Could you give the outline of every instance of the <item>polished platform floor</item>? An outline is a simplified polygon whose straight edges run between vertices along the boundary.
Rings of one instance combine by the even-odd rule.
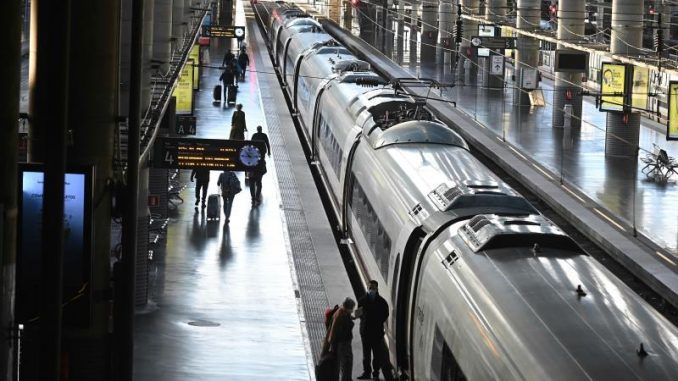
[[[246,18],[243,2],[237,1],[236,25],[247,25],[247,42],[251,65],[245,82],[240,84],[237,102],[242,104],[247,117],[248,137],[261,125],[271,141],[273,157],[267,159],[267,173],[264,177],[261,206],[251,207],[249,190],[244,184],[243,174],[238,174],[244,190],[236,196],[229,224],[206,221],[204,209],[194,207],[194,186],[190,183],[181,196],[186,200],[171,219],[165,253],[159,253],[152,266],[150,306],[137,315],[135,330],[135,380],[313,380],[313,366],[318,357],[321,339],[324,334],[323,313],[327,306],[339,303],[347,296],[355,297],[309,169],[262,38],[249,11]],[[212,89],[222,71],[218,69],[229,41],[213,39],[209,51],[210,61],[201,74],[201,91],[196,93],[197,138],[227,139],[230,129],[230,121],[234,108],[212,103]],[[353,344],[355,376],[361,372],[361,349],[356,325]],[[209,193],[216,193],[218,172],[212,171]],[[184,171],[182,181],[188,182],[189,171]]]

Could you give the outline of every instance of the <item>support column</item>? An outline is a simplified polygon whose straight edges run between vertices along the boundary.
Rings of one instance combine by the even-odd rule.
[[[184,0],[173,0],[172,23],[172,37],[175,42],[172,49],[176,50],[178,45],[180,45],[180,41],[182,41],[186,29],[184,25]]]
[[[169,62],[171,58],[172,48],[171,40],[172,34],[172,12],[173,8],[172,0],[155,0],[153,35],[153,59],[163,62],[160,66],[160,71],[164,73],[169,69]]]
[[[506,0],[487,0],[485,10],[485,18],[488,24],[499,24],[505,22],[507,2]],[[492,75],[490,66],[492,61],[491,57],[484,58],[483,73],[483,86],[491,88],[503,88],[504,82],[504,75]],[[494,55],[503,54],[503,50],[497,53],[492,52],[489,54]]]
[[[410,15],[409,32],[409,63],[412,67],[417,65],[419,55],[418,46],[418,34],[419,32],[417,24],[419,4],[418,4],[417,0],[413,0],[411,4],[412,7]]]
[[[422,5],[422,24],[421,47],[421,51],[420,62],[423,64],[435,64],[436,60],[436,47],[438,39],[438,28],[437,24],[438,6],[432,5],[426,3]]]
[[[396,6],[397,14],[396,40],[396,55],[395,59],[398,64],[402,64],[404,57],[404,46],[405,46],[403,38],[404,38],[404,6],[403,2],[399,2]]]
[[[3,37],[0,41],[0,49],[3,53],[3,58],[0,62],[0,78],[3,78],[3,85],[0,89],[0,149],[0,267],[0,328],[3,332],[0,336],[0,379],[13,380],[13,369],[15,345],[11,334],[15,326],[14,310],[17,220],[17,161],[18,127],[17,120],[19,112],[21,49],[21,0],[9,0],[4,3],[3,10],[0,14],[0,25],[3,25]]]
[[[376,24],[376,8],[374,5],[361,2],[356,8],[359,27],[359,37],[370,45],[375,46],[376,30],[378,28]]]
[[[533,70],[538,67],[538,41],[530,37],[519,35],[517,39],[517,47],[515,57],[515,76],[514,103],[521,106],[530,105],[529,96],[529,91],[521,88],[523,80],[522,76],[524,72]],[[533,31],[539,29],[540,15],[540,1],[536,0],[518,0],[517,5],[517,28],[524,30]]]
[[[343,1],[343,28],[349,31],[351,31],[353,27],[352,23],[353,15],[353,9],[350,1]]]
[[[142,69],[141,106],[142,118],[150,105],[151,99],[152,75],[154,70],[152,67],[154,34],[154,0],[145,0],[144,5],[144,25],[143,48],[143,55],[142,59],[143,65]]]
[[[452,61],[453,37],[451,33],[450,33],[454,24],[452,15],[454,11],[452,4],[452,0],[442,0],[439,5],[438,14],[440,33],[440,38],[438,42],[436,56],[438,65],[444,65],[448,67],[450,66]]]
[[[145,306],[148,301],[148,250],[149,234],[150,212],[148,206],[149,184],[149,167],[146,165],[139,170],[139,194],[137,206],[137,252],[136,261],[135,304],[136,308]]]
[[[475,50],[471,48],[470,39],[478,33],[478,23],[474,21],[463,19],[463,30],[462,41],[459,47],[459,54],[460,60],[458,63],[459,77],[462,82],[473,86],[477,86],[478,65],[477,54]],[[478,16],[479,10],[479,0],[462,0],[462,13],[467,15]],[[468,73],[468,78],[465,77]]]
[[[610,51],[615,54],[628,55],[636,55],[640,53],[642,47],[643,21],[644,5],[643,0],[613,0],[612,9],[612,27]],[[631,112],[627,114],[621,113],[609,112],[607,116],[606,129],[606,156],[615,156],[632,157],[636,155],[639,140],[640,114],[636,112]]]
[[[564,119],[564,106],[568,104],[572,105],[572,110],[571,127],[581,127],[582,105],[582,75],[586,75],[586,73],[571,73],[557,72],[554,89],[553,100],[552,127],[563,127]],[[585,0],[561,0],[558,5],[558,22],[557,37],[559,41],[574,42],[581,40],[585,32],[586,4]],[[558,44],[557,49],[566,49],[560,44]]]
[[[69,164],[93,164],[95,174],[93,186],[92,237],[93,246],[90,288],[94,296],[110,288],[110,263],[111,197],[108,183],[113,176],[112,163],[115,130],[118,113],[118,102],[119,76],[120,0],[97,1],[83,0],[72,0],[72,8],[70,69],[69,88],[69,127],[72,131],[73,146],[69,146]],[[109,339],[110,303],[94,297],[91,307],[91,322],[87,328],[69,328],[64,334],[64,349],[69,359],[70,377],[74,380],[108,380],[110,350]]]

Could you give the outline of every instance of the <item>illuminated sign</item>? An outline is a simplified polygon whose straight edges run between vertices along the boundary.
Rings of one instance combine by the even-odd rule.
[[[193,60],[193,90],[199,90],[200,74],[200,45],[196,44],[192,48],[189,54],[189,59]]]
[[[633,72],[632,90],[631,99],[631,104],[633,109],[637,109],[644,110],[647,108],[647,104],[649,88],[649,69],[640,67],[634,67]]]
[[[242,171],[252,171],[263,168],[265,164],[262,154],[264,147],[264,143],[260,141],[236,140],[199,139],[187,138],[160,138],[157,144],[156,161],[154,166],[162,168],[183,169],[200,169]]]
[[[499,37],[477,36],[473,36],[471,39],[471,44],[476,47],[481,47],[491,49],[515,49],[515,38],[511,37]]]
[[[478,36],[489,37],[493,37],[497,35],[496,31],[500,31],[495,25],[487,24],[482,24],[478,25]]]
[[[176,127],[175,131],[177,135],[196,135],[196,128],[197,120],[195,116],[187,115],[176,115]]]
[[[91,296],[91,222],[92,186],[92,168],[88,167],[80,171],[68,171],[65,176],[63,224],[64,234],[63,277],[63,301],[69,305],[63,309],[65,323],[76,326],[89,326]],[[44,180],[44,173],[42,167],[36,164],[20,164],[19,183],[19,230],[18,234],[19,246],[17,261],[17,321],[26,322],[39,315],[43,290],[42,285],[42,239]]]
[[[225,38],[233,38],[244,39],[245,35],[245,26],[230,26],[216,25],[212,25],[204,28],[204,34],[206,37]]]
[[[176,97],[176,114],[192,114],[193,110],[193,60],[189,59],[184,66],[178,80],[178,82],[173,92],[173,96]]]
[[[678,140],[678,81],[672,81],[669,83],[668,102],[668,111],[667,134],[667,140]]]
[[[624,111],[626,79],[626,65],[622,64],[607,63],[603,63],[601,70],[602,75],[601,84],[601,94],[600,111]]]

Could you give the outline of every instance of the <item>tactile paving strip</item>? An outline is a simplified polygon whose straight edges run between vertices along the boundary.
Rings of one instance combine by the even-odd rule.
[[[317,364],[321,348],[321,343],[325,335],[324,318],[324,311],[329,303],[321,275],[311,235],[303,209],[296,179],[292,169],[292,164],[288,154],[283,132],[277,111],[265,112],[268,131],[280,192],[282,206],[288,230],[291,249],[299,287],[308,335],[314,360]],[[272,106],[281,104],[281,100],[274,97],[267,81],[259,81],[262,104]],[[259,51],[259,57],[264,60],[269,58]],[[289,138],[297,139],[296,135]]]

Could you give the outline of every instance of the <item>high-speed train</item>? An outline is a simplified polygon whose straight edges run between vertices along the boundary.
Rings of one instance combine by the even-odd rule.
[[[317,165],[321,171],[337,216],[355,254],[362,276],[380,281],[382,294],[391,307],[387,333],[391,359],[404,380],[577,380],[594,379],[617,380],[678,380],[678,330],[612,274],[584,252],[566,234],[472,156],[465,141],[449,127],[438,121],[421,100],[399,91],[328,35],[317,21],[291,5],[258,2],[266,26],[271,52]]]

